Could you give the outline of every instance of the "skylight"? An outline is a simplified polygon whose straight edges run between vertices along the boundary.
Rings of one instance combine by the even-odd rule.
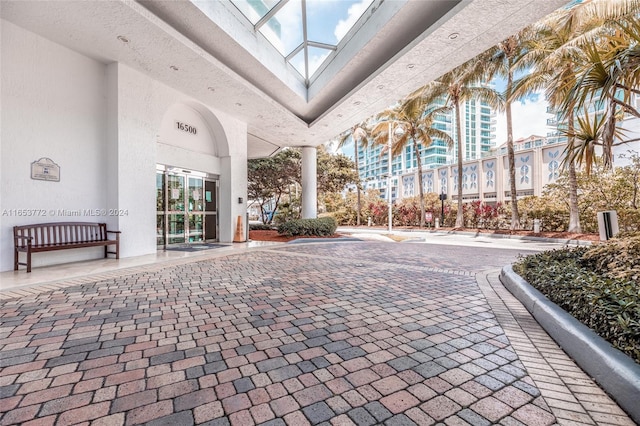
[[[369,7],[374,0],[230,0],[253,26],[255,31],[259,31],[277,50],[283,57],[304,79],[307,85],[314,74],[338,47],[339,43]]]

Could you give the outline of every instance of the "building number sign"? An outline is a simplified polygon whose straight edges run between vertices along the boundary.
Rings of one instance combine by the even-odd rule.
[[[195,135],[197,134],[197,128],[188,124],[184,123],[185,122],[176,121],[176,128],[179,130]]]

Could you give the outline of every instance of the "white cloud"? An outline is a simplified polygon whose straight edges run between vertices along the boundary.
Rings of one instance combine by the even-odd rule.
[[[279,51],[283,56],[287,55],[302,42],[302,14],[300,4],[296,2],[289,2],[278,12],[275,17],[280,25],[280,37],[276,34],[268,24],[262,26],[260,30],[265,36]]]
[[[309,75],[313,75],[315,72],[321,65],[328,56],[330,52],[331,51],[327,51],[321,55],[309,55]]]
[[[341,40],[346,34],[353,26],[357,20],[361,17],[364,12],[369,6],[373,0],[363,0],[358,3],[351,5],[348,10],[348,16],[345,20],[341,20],[338,22],[334,31],[334,35],[336,36],[337,40]]]
[[[534,134],[544,136],[551,130],[548,126],[546,122],[548,118],[552,118],[552,116],[546,113],[547,103],[543,94],[536,94],[536,96],[532,96],[526,101],[513,103],[511,108],[512,114],[513,136],[514,140],[527,137]],[[497,114],[496,135],[496,147],[505,143],[507,139],[506,122],[506,115],[502,113]]]

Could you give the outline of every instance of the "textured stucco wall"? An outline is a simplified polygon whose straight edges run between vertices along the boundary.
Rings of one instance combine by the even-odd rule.
[[[13,269],[13,245],[12,226],[40,222],[57,222],[74,220],[99,221],[94,217],[73,217],[60,211],[107,208],[107,198],[103,183],[107,168],[105,164],[106,114],[105,93],[106,89],[105,65],[44,39],[3,20],[2,24],[1,69],[2,89],[0,101],[2,118],[1,135],[1,167],[0,226],[1,244],[0,270]],[[33,266],[94,257],[100,252],[100,248],[44,253],[33,258]],[[50,158],[60,166],[60,182],[51,182],[31,179],[30,164],[43,157]]]
[[[174,161],[189,168],[220,174],[220,241],[232,242],[238,214],[244,218],[246,207],[247,128],[245,124],[222,112],[213,110],[195,99],[124,65],[113,63],[105,65],[2,20],[1,169],[0,218],[1,247],[0,270],[10,270],[13,266],[12,225],[67,220],[107,222],[110,227],[122,231],[121,256],[126,257],[154,253],[156,249],[156,227],[155,172],[159,158],[170,164]],[[206,140],[158,142],[164,120],[172,120],[176,105],[188,105],[208,123],[212,147]],[[43,253],[33,257],[34,266],[100,257],[100,248]],[[61,166],[61,181],[57,183],[31,180],[29,171],[30,163],[42,157],[49,157]],[[127,212],[119,215],[69,217],[57,214],[53,217],[18,216],[17,210],[55,212],[99,209]]]

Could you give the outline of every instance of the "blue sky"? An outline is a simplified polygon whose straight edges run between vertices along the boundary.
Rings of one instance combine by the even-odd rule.
[[[544,94],[540,92],[529,95],[521,101],[514,102],[511,106],[512,113],[513,135],[514,140],[527,137],[534,134],[545,137],[550,130],[545,121],[553,116],[546,113],[547,105]],[[496,137],[495,141],[497,147],[506,142],[507,137],[506,126],[506,117],[504,113],[497,113]],[[496,90],[504,90],[506,83],[504,79],[495,79],[494,82]]]
[[[513,133],[514,140],[527,137],[534,134],[536,135],[545,136],[550,129],[546,126],[546,120],[553,117],[546,113],[547,105],[544,94],[540,93],[533,93],[523,100],[513,103],[511,107],[512,111]],[[497,113],[497,118],[495,146],[499,146],[506,142],[507,137],[506,126],[506,117],[504,113]],[[499,78],[495,78],[494,83],[496,90],[504,91],[506,85],[506,80]]]

